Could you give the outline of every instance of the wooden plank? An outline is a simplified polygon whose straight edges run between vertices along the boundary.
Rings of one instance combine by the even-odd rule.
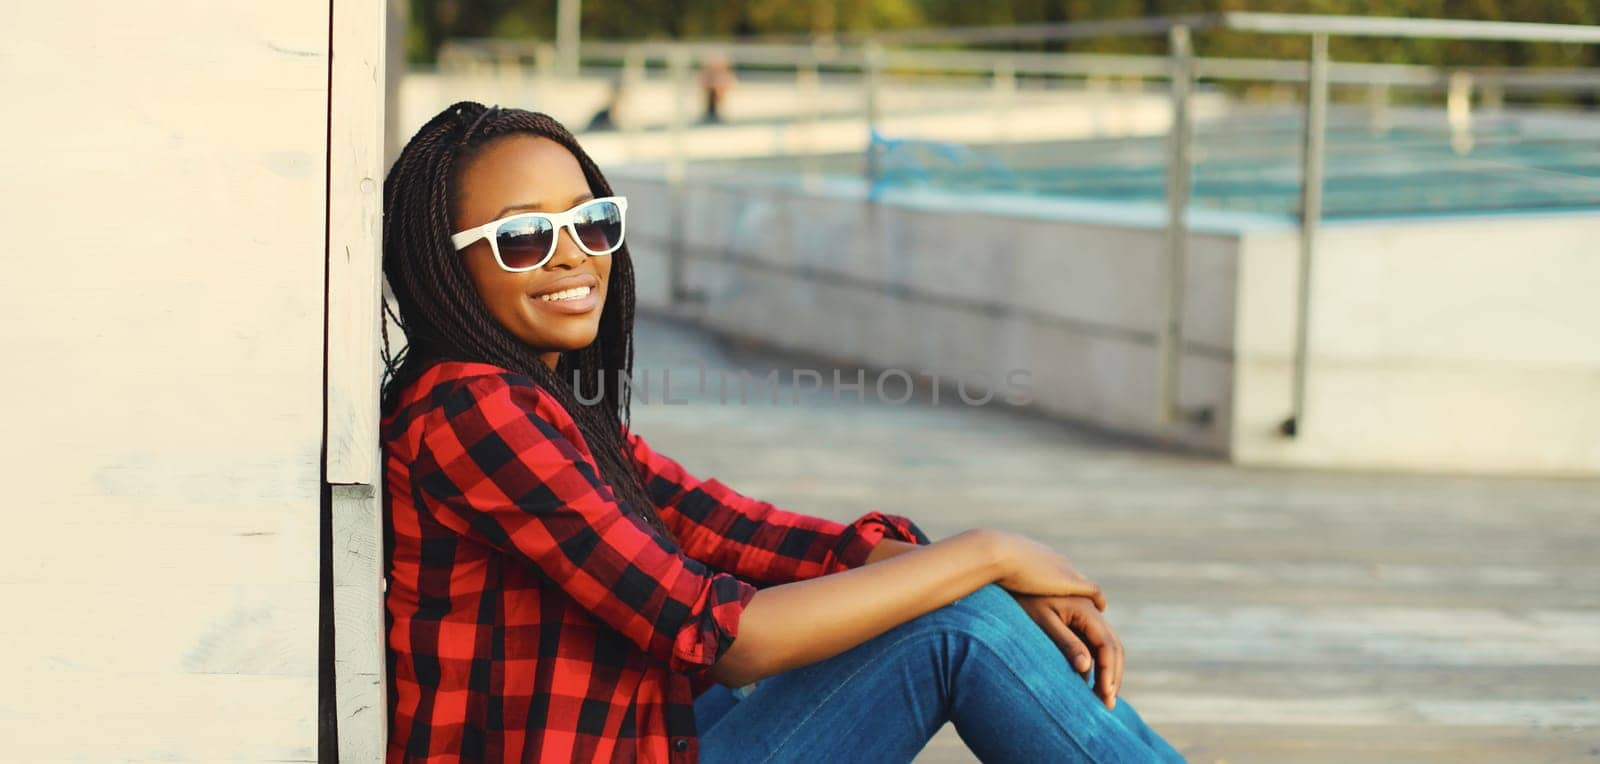
[[[386,148],[387,31],[390,10],[385,0],[332,0],[331,7],[332,50],[328,156],[329,201],[327,227],[328,284],[326,480],[332,485],[334,664],[340,762],[380,762],[386,737],[381,539],[380,454],[378,435],[380,367],[379,348],[382,186]]]
[[[0,740],[5,741],[4,759],[9,762],[240,761],[315,762],[315,699],[308,697],[304,678],[239,674],[182,674],[118,671],[7,670],[6,680],[9,691],[0,703]]]
[[[333,484],[376,484],[379,364],[378,323],[380,304],[382,184],[384,169],[385,133],[384,109],[386,66],[385,32],[388,14],[384,0],[343,0],[332,3],[332,62],[328,146],[328,209],[327,232],[328,271],[327,388],[327,481]]]
[[[301,500],[208,502],[180,502],[167,497],[142,499],[121,495],[124,505],[115,512],[94,511],[92,501],[85,498],[37,502],[9,526],[18,539],[47,539],[42,543],[19,543],[5,549],[6,565],[0,569],[0,588],[12,584],[49,588],[84,585],[117,587],[130,582],[124,575],[107,575],[107,571],[139,571],[130,583],[160,589],[232,582],[316,583],[318,565],[318,545],[305,542],[318,536],[318,519]],[[75,557],[95,564],[62,565],[62,548],[54,539],[68,540]],[[204,571],[203,581],[195,572]]]
[[[382,594],[381,495],[370,486],[333,486],[335,659],[334,664],[340,762],[382,762],[387,738],[387,697],[384,683],[385,655],[384,611]]]
[[[0,601],[28,618],[0,619],[0,641],[9,651],[7,670],[114,674],[139,673],[156,676],[227,674],[311,678],[316,664],[315,639],[285,639],[285,635],[315,635],[316,581],[297,583],[249,583],[245,580],[152,584],[140,578],[132,581],[116,579],[93,583],[41,585],[35,583],[0,584]],[[60,624],[63,628],[40,628],[40,624]]]

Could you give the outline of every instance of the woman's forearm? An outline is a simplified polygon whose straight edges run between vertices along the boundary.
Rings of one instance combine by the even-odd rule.
[[[907,549],[880,555],[880,560],[839,573],[762,589],[755,594],[742,613],[736,639],[710,671],[711,679],[735,687],[836,655],[902,623],[940,607],[1005,576],[1007,561],[992,534],[982,530],[971,530],[926,546],[906,544]]]
[[[879,540],[873,547],[866,558],[864,564],[869,564],[893,557],[899,554],[919,548],[918,544],[887,538]]]

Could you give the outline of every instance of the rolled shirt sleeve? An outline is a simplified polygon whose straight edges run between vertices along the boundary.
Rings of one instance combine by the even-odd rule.
[[[655,533],[616,498],[583,451],[563,433],[559,423],[577,431],[565,409],[524,375],[505,373],[462,378],[428,414],[412,475],[422,504],[443,526],[537,567],[580,606],[674,671],[698,671],[716,662],[736,638],[740,616],[757,589],[728,572],[712,570]]]
[[[859,517],[848,525],[848,530],[838,542],[838,549],[830,573],[863,565],[871,551],[885,538],[921,545],[931,544],[929,537],[912,521],[904,516],[872,510]]]
[[[917,544],[930,544],[928,536],[907,517],[871,509],[848,524],[786,510],[739,493],[715,478],[697,478],[675,461],[653,449],[643,437],[631,432],[625,434],[652,500],[688,555],[762,586],[807,579],[860,566],[880,540],[891,538]]]

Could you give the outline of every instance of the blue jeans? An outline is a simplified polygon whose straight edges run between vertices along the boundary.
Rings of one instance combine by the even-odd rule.
[[[1005,589],[991,583],[950,604],[895,627],[839,655],[763,679],[749,695],[715,684],[694,701],[702,762],[910,762],[945,722],[952,722],[962,741],[984,762],[1184,762],[1183,756],[1144,723],[1131,705],[1119,697],[1114,711],[1107,709],[1056,646]]]

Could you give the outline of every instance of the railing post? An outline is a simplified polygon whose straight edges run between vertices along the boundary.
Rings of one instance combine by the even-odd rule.
[[[1505,88],[1503,84],[1495,79],[1482,83],[1480,90],[1481,94],[1481,110],[1485,112],[1500,112],[1504,107]]]
[[[1001,56],[996,58],[992,74],[993,101],[996,135],[996,143],[1005,143],[1011,139],[1010,114],[1017,90],[1015,64],[1007,58]]]
[[[684,261],[686,254],[685,238],[687,209],[685,194],[687,163],[686,155],[690,89],[690,52],[682,46],[672,46],[667,58],[672,106],[672,120],[670,128],[670,149],[666,165],[666,170],[670,216],[669,247],[667,262],[670,302],[675,305],[686,300],[688,292],[685,286]]]
[[[646,66],[644,53],[639,48],[630,48],[624,55],[622,69],[619,82],[618,101],[617,105],[621,115],[613,114],[613,119],[622,134],[623,155],[630,160],[636,158],[641,125],[636,106],[644,101],[641,95],[646,84]]]
[[[1328,37],[1326,33],[1312,34],[1308,77],[1302,177],[1296,334],[1294,348],[1291,415],[1280,425],[1281,432],[1287,437],[1296,437],[1304,432],[1306,413],[1306,390],[1308,370],[1313,268],[1317,232],[1321,220],[1328,90]]]
[[[815,173],[815,157],[818,151],[819,138],[820,106],[822,102],[819,58],[814,52],[802,60],[796,68],[796,91],[800,100],[799,109],[801,116],[803,143],[801,151],[803,157],[804,175],[809,180]]]
[[[580,40],[581,0],[557,0],[557,32],[556,36],[557,66],[559,74],[566,78],[575,78],[579,75],[580,57],[579,45]]]
[[[1474,78],[1470,72],[1458,70],[1450,75],[1447,96],[1447,120],[1451,133],[1452,150],[1459,155],[1469,154],[1474,144],[1471,126],[1471,102],[1474,85]]]
[[[551,92],[552,81],[556,75],[556,53],[554,47],[547,43],[541,42],[534,47],[534,75],[536,92],[542,96]]]
[[[621,78],[625,88],[634,88],[642,85],[646,78],[645,54],[637,48],[631,48],[624,54]]]
[[[1166,314],[1158,339],[1158,393],[1159,421],[1166,423],[1181,421],[1202,422],[1209,418],[1209,410],[1184,411],[1179,404],[1180,373],[1184,341],[1183,328],[1186,283],[1187,235],[1186,211],[1191,198],[1192,180],[1192,120],[1190,100],[1194,76],[1194,66],[1190,28],[1184,25],[1175,25],[1169,31],[1170,78],[1169,83],[1172,117],[1168,138],[1166,197],[1167,202],[1166,249]]]
[[[866,159],[866,173],[869,184],[877,182],[881,173],[879,148],[871,139],[878,134],[881,121],[881,85],[883,52],[880,44],[875,41],[868,41],[863,47],[863,65],[864,107],[869,140]]]
[[[519,93],[525,91],[524,70],[521,58],[511,46],[491,45],[485,49],[485,64],[491,75],[496,94],[493,99],[497,102],[505,102],[513,93]]]
[[[1382,82],[1377,82],[1368,86],[1367,95],[1368,112],[1370,129],[1375,133],[1385,133],[1391,128],[1390,107],[1390,84]]]
[[[1116,100],[1112,92],[1113,78],[1103,71],[1091,71],[1086,77],[1083,83],[1084,92],[1090,94],[1091,114],[1093,125],[1092,136],[1099,137],[1108,133],[1111,120],[1108,114]]]

